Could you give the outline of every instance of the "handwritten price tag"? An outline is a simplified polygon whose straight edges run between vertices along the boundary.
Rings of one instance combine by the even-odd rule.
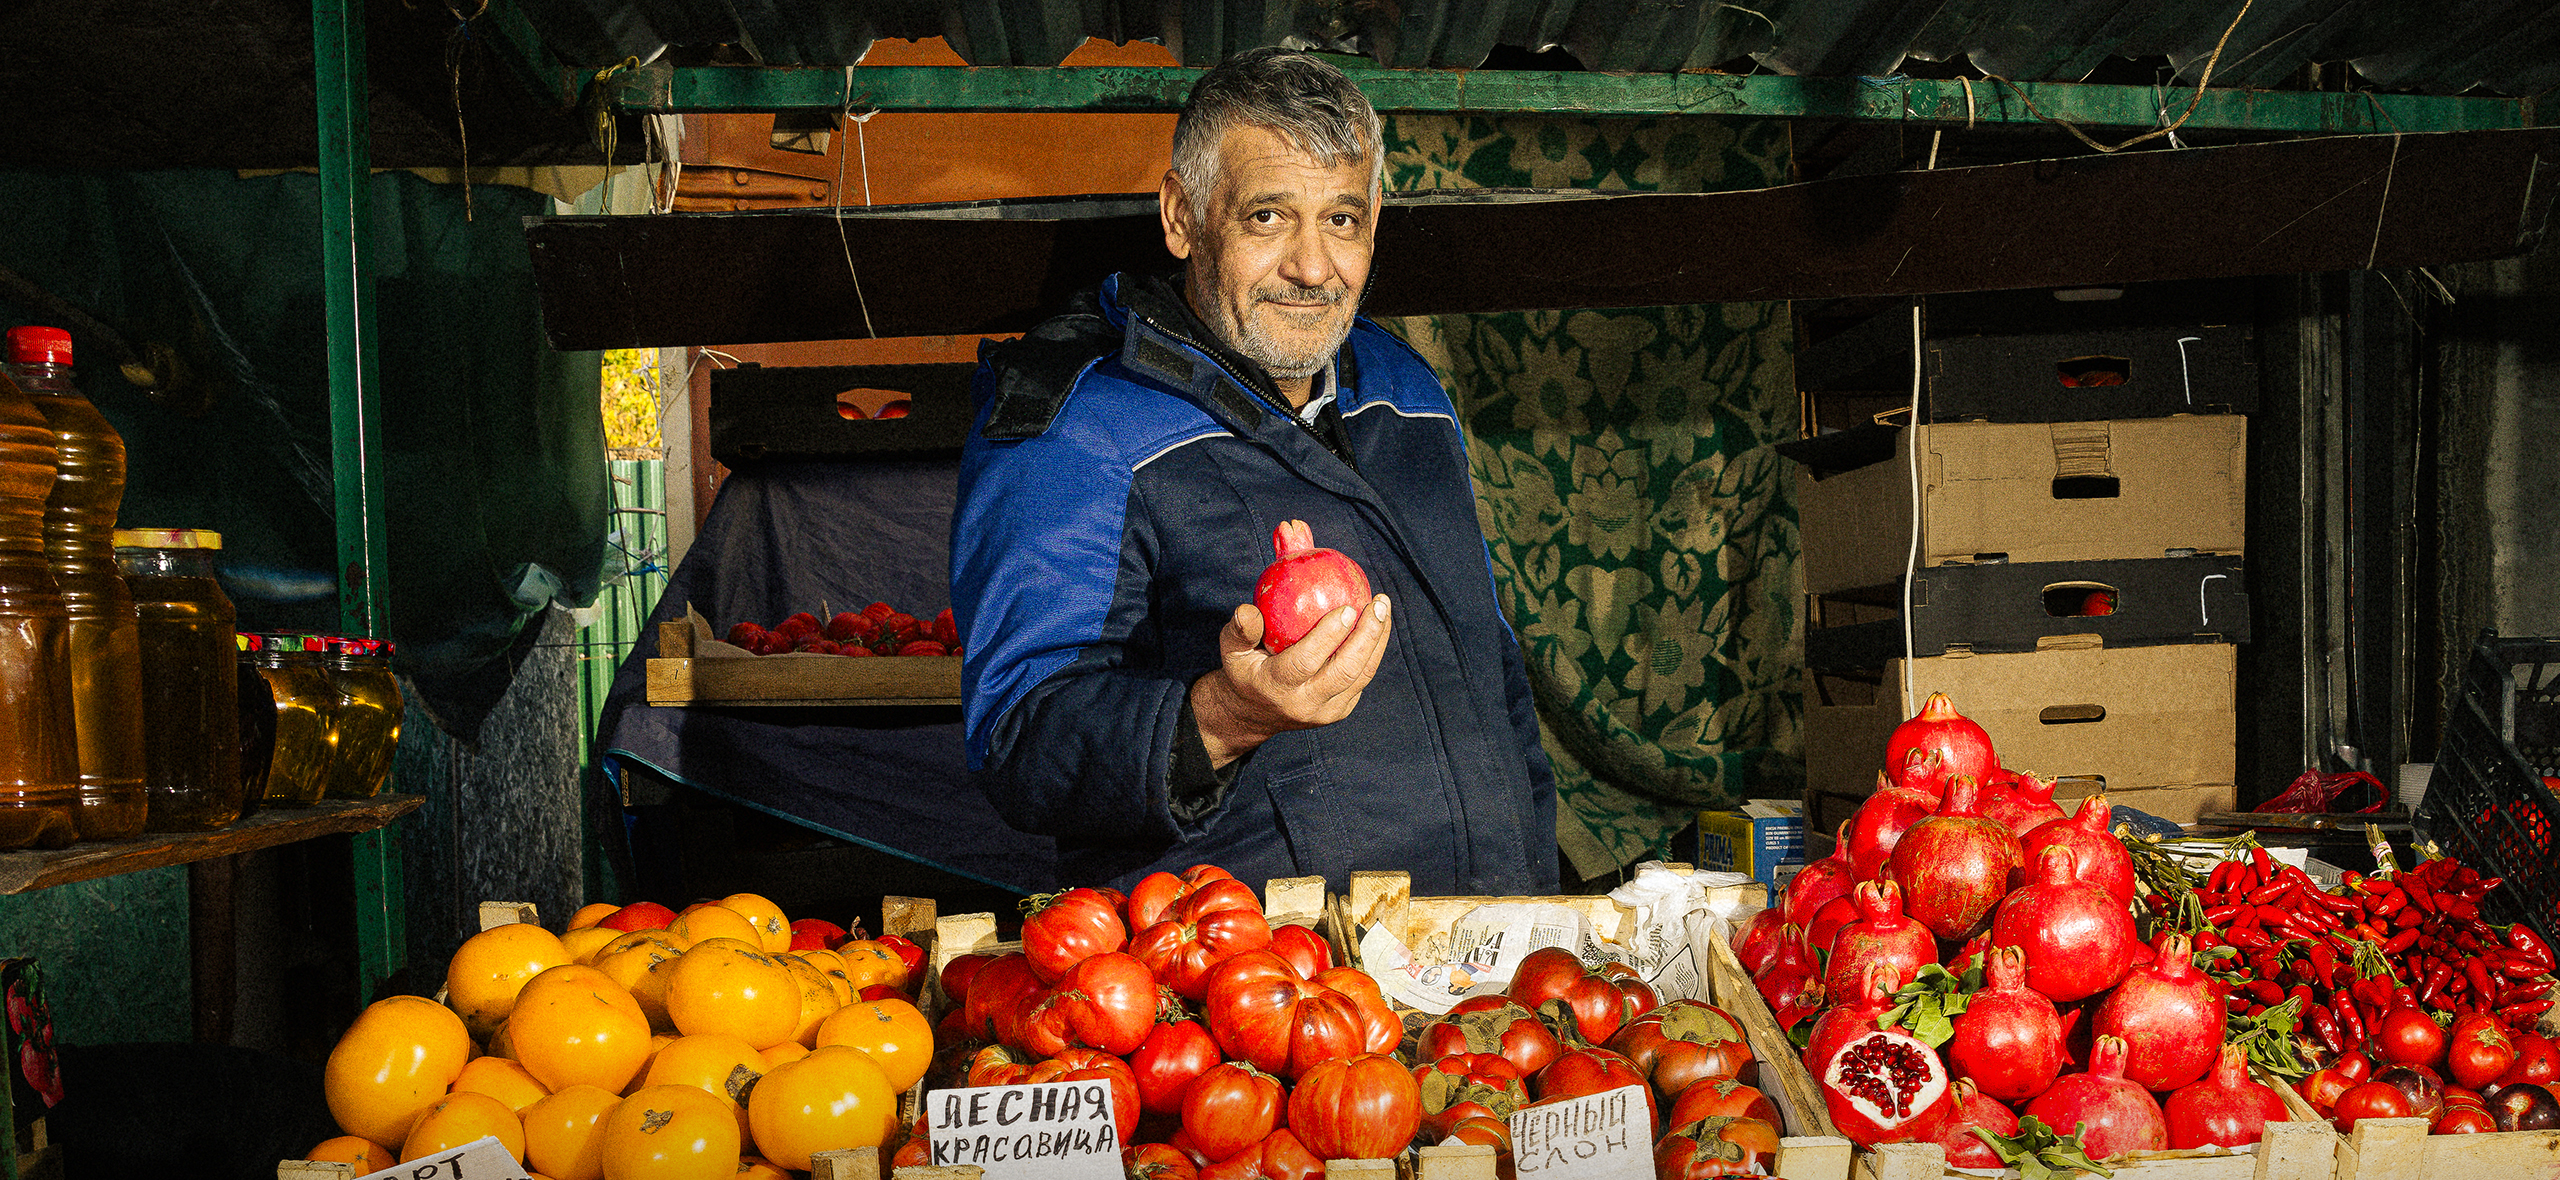
[[[527,1170],[504,1148],[496,1136],[485,1136],[451,1152],[427,1156],[368,1174],[358,1180],[528,1180]]]
[[[976,1165],[988,1180],[1018,1177],[1030,1180],[1121,1180],[1124,1175],[1110,1086],[1104,1081],[1089,1080],[935,1091],[926,1096],[933,1165],[940,1166]]]
[[[1656,1174],[1644,1086],[1632,1086],[1552,1104],[1542,1103],[1517,1110],[1510,1119],[1516,1170],[1521,1177],[1542,1180],[1653,1180]]]

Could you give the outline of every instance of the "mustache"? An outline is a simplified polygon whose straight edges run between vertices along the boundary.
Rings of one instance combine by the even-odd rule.
[[[1348,286],[1330,286],[1304,287],[1290,284],[1257,288],[1254,293],[1257,301],[1295,303],[1299,304],[1316,303],[1327,305],[1339,304],[1350,296]]]

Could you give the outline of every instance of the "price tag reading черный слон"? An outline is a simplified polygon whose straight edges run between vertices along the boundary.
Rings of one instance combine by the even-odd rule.
[[[1522,1180],[1653,1180],[1656,1174],[1646,1086],[1636,1085],[1550,1104],[1543,1103],[1518,1109],[1509,1117],[1515,1167]]]
[[[986,1180],[1121,1180],[1124,1175],[1110,1085],[1101,1079],[933,1091],[925,1096],[933,1165],[945,1167],[967,1165],[982,1168]]]
[[[363,1176],[357,1180],[528,1180],[528,1170],[508,1153],[496,1136],[484,1137],[446,1152],[432,1154]]]

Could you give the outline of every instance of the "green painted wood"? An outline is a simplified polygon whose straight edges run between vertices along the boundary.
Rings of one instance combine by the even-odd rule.
[[[387,569],[383,491],[379,461],[382,451],[378,379],[378,344],[370,321],[373,283],[370,255],[370,140],[363,0],[313,0],[314,67],[320,159],[322,261],[342,629],[351,635],[380,635],[383,582]]]
[[[382,981],[405,966],[407,955],[405,883],[397,847],[392,835],[395,825],[352,835],[351,857],[355,904],[357,1001],[359,1005],[370,1003]]]
[[[1616,74],[1581,72],[1402,70],[1367,68],[1350,71],[1379,110],[1408,113],[1561,113],[1594,116],[1710,115],[1905,120],[1943,125],[2032,123],[2049,118],[2102,129],[2148,128],[2178,117],[2192,90],[2163,97],[2151,87],[1926,79],[1848,79],[1702,73]],[[1202,71],[1183,67],[867,67],[851,70],[819,67],[680,67],[658,64],[614,75],[612,101],[627,112],[720,112],[834,109],[955,112],[986,111],[1173,112]],[[2495,129],[2537,125],[2534,99],[2219,89],[2205,92],[2185,128],[2279,132],[2366,133]]]

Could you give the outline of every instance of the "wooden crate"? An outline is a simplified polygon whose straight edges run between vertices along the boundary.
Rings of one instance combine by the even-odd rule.
[[[2487,1180],[2492,1177],[2560,1177],[2560,1131],[2526,1131],[2457,1135],[2429,1135],[2427,1121],[2421,1118],[2363,1119],[2343,1138],[2336,1152],[2335,1180],[2430,1180],[2444,1176],[2461,1180]]]
[[[906,656],[857,658],[819,655],[721,656],[695,655],[695,631],[688,619],[660,623],[659,655],[646,661],[647,702],[662,706],[707,705],[796,706],[835,705],[955,705],[960,703],[960,656]]]

